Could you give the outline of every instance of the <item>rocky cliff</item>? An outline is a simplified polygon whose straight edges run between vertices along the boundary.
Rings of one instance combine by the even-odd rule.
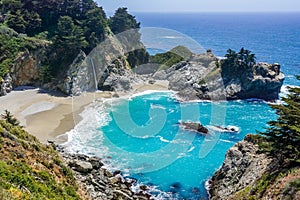
[[[40,85],[41,81],[42,62],[46,59],[48,55],[47,50],[50,43],[49,41],[41,39],[28,37],[26,35],[17,33],[16,31],[3,25],[0,25],[0,36],[1,40],[0,44],[1,48],[0,65],[0,96],[6,95],[9,92],[15,87],[26,85]]]
[[[136,30],[131,30],[115,36],[111,35],[107,36],[106,40],[101,43],[91,51],[89,55],[86,55],[81,51],[68,70],[66,78],[60,85],[61,90],[68,94],[74,95],[78,95],[86,91],[106,90],[125,91],[132,89],[132,84],[141,80],[133,74],[133,73],[127,59],[128,53],[133,50],[145,48],[139,40],[135,40],[133,36],[132,38],[129,36],[136,34]]]
[[[280,69],[280,65],[278,64],[259,63],[255,64],[250,72],[242,72],[241,74],[235,73],[224,74],[218,65],[219,61],[216,57],[209,52],[209,53],[199,55],[195,55],[185,61],[180,62],[167,69],[156,72],[153,76],[156,79],[164,79],[169,80],[169,89],[176,91],[178,91],[179,98],[183,100],[195,100],[199,99],[216,100],[232,100],[237,99],[258,98],[266,100],[272,100],[277,99],[284,80],[284,76]]]
[[[214,175],[209,182],[209,187],[208,191],[211,199],[227,199],[233,199],[231,200],[243,199],[299,199],[300,195],[299,185],[300,177],[300,168],[298,167],[286,169],[284,166],[280,166],[276,159],[269,158],[263,153],[259,152],[258,142],[253,135],[247,135],[244,140],[238,143],[228,150],[225,160],[222,166]]]
[[[46,61],[47,53],[47,49],[46,51],[47,45],[45,44],[39,44],[39,46],[35,49],[30,51],[27,49],[19,54],[15,60],[10,72],[12,76],[12,82],[14,86],[14,87],[28,85],[37,85],[41,83],[41,73],[42,63],[45,59]]]

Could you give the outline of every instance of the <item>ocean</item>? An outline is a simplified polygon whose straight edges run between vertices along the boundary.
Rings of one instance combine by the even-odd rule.
[[[276,119],[276,115],[266,102],[256,99],[213,102],[204,101],[184,102],[177,102],[172,91],[150,91],[121,98],[96,100],[81,114],[82,119],[69,134],[68,149],[72,151],[101,157],[108,167],[112,169],[120,169],[125,176],[135,178],[142,184],[151,185],[151,193],[162,199],[209,199],[204,184],[223,163],[227,150],[249,133],[256,133],[265,129],[268,121]],[[280,63],[286,77],[283,90],[289,85],[300,86],[294,75],[300,73],[300,13],[253,13],[249,14],[207,13],[203,14],[165,13],[135,13],[136,19],[142,23],[142,30],[150,30],[152,35],[157,34],[158,30],[163,30],[161,35],[169,45],[156,46],[158,40],[149,40],[156,44],[146,46],[151,53],[167,51],[164,47],[171,48],[172,40],[181,41],[181,37],[188,38],[184,40],[196,44],[199,50],[211,49],[216,56],[224,56],[228,48],[238,50],[243,47],[252,51],[259,62]],[[209,128],[211,134],[207,136],[200,135],[190,131],[184,130],[179,125],[180,121],[198,121]],[[240,130],[233,133],[221,131],[214,126],[234,126]],[[150,44],[146,38],[145,44]]]

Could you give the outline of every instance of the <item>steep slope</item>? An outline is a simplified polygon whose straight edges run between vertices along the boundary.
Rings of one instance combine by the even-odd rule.
[[[233,199],[231,200],[245,199],[300,199],[300,167],[291,167],[281,166],[277,160],[269,158],[266,154],[260,152],[258,144],[260,141],[256,139],[258,137],[251,135],[247,135],[244,140],[238,143],[228,150],[225,160],[222,166],[214,175],[210,181],[209,194],[211,199]]]
[[[45,146],[39,143],[37,139],[26,132],[18,125],[9,123],[4,120],[0,120],[0,199],[6,200],[19,199],[88,199],[88,196],[84,195],[84,194],[76,182],[72,171],[66,166],[58,153],[50,146]]]

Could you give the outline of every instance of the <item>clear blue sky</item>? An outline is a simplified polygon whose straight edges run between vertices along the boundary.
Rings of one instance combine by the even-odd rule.
[[[111,12],[115,10],[119,7],[127,7],[130,12],[300,12],[300,0],[96,0],[100,6],[102,6],[107,12]]]

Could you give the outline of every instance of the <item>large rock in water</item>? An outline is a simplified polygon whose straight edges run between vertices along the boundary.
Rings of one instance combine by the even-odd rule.
[[[208,134],[208,129],[199,123],[197,122],[180,122],[181,127],[184,129],[193,131],[204,134]]]

